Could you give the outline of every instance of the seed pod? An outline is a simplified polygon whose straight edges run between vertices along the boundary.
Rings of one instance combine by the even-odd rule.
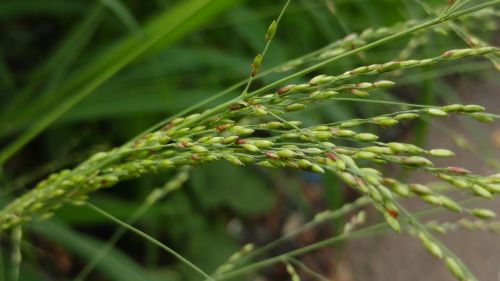
[[[393,126],[399,123],[398,120],[391,118],[384,118],[384,119],[376,121],[375,122],[380,125],[384,127],[388,127]]]
[[[258,162],[257,165],[268,168],[275,168],[277,167],[273,165],[270,161],[266,160],[264,161]]]
[[[411,195],[410,190],[406,185],[397,183],[391,186],[391,187],[394,192],[399,195],[403,197],[410,197]]]
[[[164,169],[169,169],[174,167],[174,163],[170,160],[164,159],[159,162],[160,167]]]
[[[290,92],[293,87],[296,85],[292,84],[289,84],[291,85],[287,85],[277,90],[277,93],[281,95],[282,94],[284,94]]]
[[[309,82],[310,85],[315,85],[322,84],[323,80],[322,79],[327,76],[323,74],[316,76],[312,78]]]
[[[379,137],[376,135],[368,133],[359,133],[361,134],[357,134],[353,137],[357,140],[362,141],[374,141],[378,139]]]
[[[462,111],[464,106],[460,104],[451,104],[453,105],[449,105],[442,107],[442,110],[446,112],[457,112]]]
[[[440,196],[440,199],[443,206],[450,210],[454,212],[461,212],[462,209],[461,206],[451,199],[449,198],[444,196]]]
[[[272,40],[275,34],[277,28],[277,24],[276,20],[273,20],[269,26],[267,31],[265,35],[265,40],[268,41]]]
[[[491,192],[498,193],[500,193],[500,184],[492,183],[488,184],[486,184],[485,187],[487,189]]]
[[[431,149],[429,152],[430,155],[437,157],[450,157],[455,155],[454,152],[451,151],[446,149]]]
[[[323,168],[320,166],[316,164],[313,164],[311,167],[311,171],[314,172],[319,173],[323,173],[325,172]]]
[[[420,232],[418,237],[422,242],[425,248],[434,256],[440,259],[444,256],[443,255],[441,248],[428,237],[425,233],[421,232]]]
[[[308,168],[313,165],[312,164],[309,160],[303,159],[301,159],[297,161],[298,164],[300,168],[304,169],[308,169]]]
[[[372,83],[366,82],[361,82],[363,83],[359,83],[354,86],[358,89],[362,89],[364,90],[368,89],[372,89],[374,85]]]
[[[390,88],[394,87],[396,83],[392,81],[384,80],[380,80],[382,81],[376,81],[374,84],[375,87],[378,88]]]
[[[409,120],[414,119],[419,117],[419,115],[414,113],[402,113],[397,115],[393,118],[400,121],[401,120]]]
[[[407,150],[406,146],[404,144],[396,142],[390,142],[392,143],[388,143],[387,145],[390,149],[396,153],[399,152],[406,152]]]
[[[301,110],[305,108],[305,105],[300,103],[293,103],[295,104],[291,104],[285,107],[285,110],[289,112],[293,111],[297,111]]]
[[[365,151],[362,151],[355,153],[353,156],[356,158],[370,160],[376,158],[378,155],[372,152]]]
[[[309,147],[311,148],[306,148],[305,151],[310,154],[319,154],[324,152],[324,150],[314,147]]]
[[[351,174],[347,172],[341,172],[339,175],[342,180],[347,184],[351,186],[357,185],[356,184],[357,182],[355,177]]]
[[[254,112],[253,110],[252,116],[258,117],[267,115],[268,113],[264,107],[260,106],[258,107],[253,107]]]
[[[449,181],[449,183],[456,187],[463,189],[466,189],[470,187],[470,183],[467,180],[463,179],[457,178]]]
[[[254,131],[253,129],[242,127],[244,126],[232,126],[234,127],[230,128],[230,131],[238,135],[248,135],[253,133]]]
[[[213,144],[218,144],[224,141],[224,138],[222,137],[212,137],[208,139],[207,139],[206,143]]]
[[[480,113],[470,113],[472,114],[467,114],[472,117],[476,120],[483,123],[490,123],[494,121],[495,120],[491,117],[487,115]]]
[[[347,128],[357,126],[362,124],[363,122],[362,120],[358,120],[354,119],[355,120],[351,120],[343,122],[338,125],[341,128]]]
[[[475,184],[471,186],[473,192],[477,195],[485,198],[492,199],[493,197],[493,195],[486,189],[480,186],[480,185]]]
[[[242,166],[245,164],[237,157],[236,156],[227,154],[222,157],[231,163],[235,165]]]
[[[368,71],[368,67],[364,66],[360,67],[359,67],[352,70],[348,72],[349,74],[354,75],[358,75],[366,73]]]
[[[343,137],[347,137],[352,136],[356,134],[356,132],[349,130],[332,130],[333,134],[337,135],[335,136]]]
[[[181,123],[183,120],[184,122],[184,118],[180,117],[178,118],[176,118],[173,120],[171,122],[172,125],[177,125]]]
[[[254,59],[251,66],[252,68],[252,76],[255,76],[258,71],[260,68],[262,59],[262,55],[260,54],[258,54]]]
[[[432,195],[424,195],[420,196],[422,200],[423,200],[428,203],[433,205],[440,206],[442,205],[442,203],[440,199],[440,197]]]
[[[318,140],[323,141],[321,140],[326,140],[330,139],[333,135],[331,132],[327,131],[311,131],[311,136]]]
[[[241,147],[242,147],[251,152],[258,152],[261,150],[258,147],[252,144],[246,143],[242,144],[241,143]]]
[[[225,138],[224,137],[222,143],[227,144],[233,143],[239,139],[239,137],[237,136],[229,136]]]
[[[352,89],[350,90],[351,94],[352,94],[359,97],[364,97],[369,96],[369,93],[367,91],[356,89]]]
[[[408,186],[413,193],[420,195],[428,195],[432,194],[432,190],[428,187],[424,185],[420,184],[410,184]]]
[[[205,147],[197,145],[195,145],[191,147],[191,150],[197,153],[204,153],[208,152],[208,148],[207,150]]]
[[[392,62],[385,63],[381,65],[377,68],[377,72],[386,72],[394,70],[400,68],[401,63],[399,62],[394,61]]]
[[[273,122],[264,123],[266,124],[262,124],[259,126],[265,128],[270,129],[277,129],[283,126],[283,123],[275,121],[271,121]]]
[[[310,88],[311,86],[308,84],[301,84],[293,86],[291,90],[289,91],[294,92],[299,92]]]
[[[252,144],[259,148],[267,148],[273,145],[274,143],[272,141],[264,140],[247,140],[247,143]]]
[[[483,219],[492,219],[496,217],[496,215],[493,211],[486,209],[472,209],[470,212],[470,214],[476,217]]]
[[[430,108],[425,111],[430,115],[440,117],[448,116],[448,113],[440,109],[434,108]]]
[[[295,156],[297,154],[293,151],[288,149],[283,149],[276,152],[276,154],[281,158],[291,158]]]
[[[483,106],[471,104],[472,105],[467,105],[463,106],[463,111],[470,113],[479,112],[484,111],[486,109]]]
[[[401,161],[401,163],[406,165],[419,167],[432,166],[433,166],[432,162],[425,158],[420,156],[411,156],[409,157],[404,157]]]
[[[465,280],[465,277],[463,272],[461,268],[457,262],[452,258],[450,257],[446,257],[445,259],[445,263],[447,267],[454,276],[459,280]]]
[[[393,151],[389,149],[391,148],[386,147],[376,146],[371,146],[363,148],[364,151],[367,151],[372,152],[378,154],[393,154]]]
[[[399,223],[389,212],[385,212],[384,215],[384,217],[389,226],[397,233],[401,233],[401,228]]]

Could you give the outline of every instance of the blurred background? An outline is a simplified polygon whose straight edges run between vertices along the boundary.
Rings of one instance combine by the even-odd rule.
[[[264,48],[264,35],[270,22],[278,16],[285,1],[201,0],[173,1],[103,0],[99,1],[61,0],[0,0],[0,161],[0,206],[31,188],[50,173],[75,166],[94,153],[119,146],[154,124],[248,77],[250,61]],[[135,226],[168,245],[208,272],[213,271],[246,243],[262,245],[281,237],[311,219],[316,213],[326,209],[336,209],[358,197],[333,176],[283,170],[265,170],[253,166],[241,168],[224,163],[216,163],[192,169],[188,182],[155,205]],[[405,21],[432,18],[418,1],[318,0],[294,0],[287,10],[263,65],[264,69],[276,66],[368,28],[390,27]],[[20,280],[73,280],[116,230],[116,225],[88,208],[64,207],[50,221],[26,228],[22,245],[23,259]],[[442,264],[428,255],[418,242],[410,238],[386,235],[339,244],[301,256],[300,261],[329,280],[453,280]],[[386,77],[397,82],[398,86],[390,92],[377,92],[379,98],[423,104],[471,103],[483,104],[491,112],[499,114],[498,75],[492,62],[485,59],[467,59],[409,71]],[[377,132],[386,140],[408,141],[426,147],[445,147],[461,153],[453,160],[478,173],[491,173],[499,170],[500,128],[497,123],[486,126],[455,117],[431,124],[419,121]],[[153,245],[128,232],[85,280],[199,280],[193,272]],[[358,66],[398,59],[434,57],[449,49],[468,47],[466,43],[449,29],[442,27],[422,32],[325,67],[318,73],[339,74]],[[482,280],[499,280],[500,240],[491,234],[465,232],[453,233],[447,242]],[[142,203],[152,189],[163,185],[173,174],[165,173],[120,183],[116,187],[92,194],[90,201],[125,221]],[[397,110],[395,106],[338,102],[319,105],[302,113],[289,116],[289,120],[301,120],[307,125],[371,116]],[[270,256],[307,245],[338,233],[346,219],[340,219],[307,232],[266,254]],[[458,20],[467,31],[493,45],[498,42],[497,17],[490,15]],[[279,263],[240,280],[290,280],[285,267]],[[0,278],[7,280],[10,265],[8,236],[0,232]],[[267,75],[254,83],[255,89],[290,73],[283,71]],[[417,181],[430,180],[391,167],[390,174]],[[425,1],[431,10],[440,11],[446,1]],[[369,221],[376,222],[379,216],[367,208]],[[303,272],[298,270],[303,280],[320,280]],[[422,206],[407,202],[414,211]]]

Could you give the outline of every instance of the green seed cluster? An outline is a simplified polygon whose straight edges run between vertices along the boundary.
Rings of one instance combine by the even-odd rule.
[[[394,229],[399,230],[397,219],[398,211],[393,202],[392,193],[405,194],[404,188],[409,189],[408,194],[419,194],[423,200],[435,205],[442,205],[453,210],[458,208],[442,195],[419,193],[402,184],[395,185],[383,178],[378,170],[368,167],[358,167],[359,162],[364,165],[395,163],[408,168],[424,170],[459,188],[468,188],[476,195],[489,198],[500,189],[497,182],[490,182],[496,178],[476,176],[456,168],[437,168],[424,156],[439,157],[453,156],[453,152],[443,149],[423,149],[411,144],[392,142],[380,142],[378,136],[370,132],[354,131],[354,127],[371,124],[386,128],[421,116],[442,117],[451,114],[467,115],[484,122],[492,121],[482,106],[474,105],[423,106],[417,109],[401,111],[365,119],[355,119],[303,128],[300,121],[285,121],[274,118],[287,112],[304,110],[308,105],[334,99],[339,95],[354,95],[362,98],[375,89],[385,89],[396,85],[391,81],[382,81],[341,84],[340,82],[367,74],[372,74],[431,64],[450,59],[460,58],[465,56],[489,54],[498,52],[497,48],[485,47],[484,48],[453,50],[433,59],[392,62],[356,68],[339,76],[319,75],[311,79],[309,83],[285,86],[273,93],[251,97],[230,105],[225,110],[214,112],[208,111],[174,119],[161,129],[147,134],[128,145],[105,152],[98,153],[73,170],[64,170],[49,177],[37,185],[35,189],[14,201],[0,213],[0,228],[5,229],[21,224],[35,216],[46,218],[64,204],[83,204],[87,199],[87,194],[101,188],[110,187],[121,181],[187,165],[195,165],[220,160],[224,160],[236,165],[254,164],[268,168],[291,168],[321,173],[331,170],[349,185],[372,198],[379,209],[384,212],[386,219]],[[336,139],[368,144],[361,147],[341,146],[336,144]]]

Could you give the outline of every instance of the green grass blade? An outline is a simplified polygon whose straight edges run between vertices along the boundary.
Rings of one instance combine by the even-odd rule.
[[[92,64],[81,71],[78,78],[70,81],[59,88],[60,96],[70,95],[52,110],[39,118],[37,122],[0,152],[0,165],[3,163],[66,112],[129,64],[148,53],[153,49],[163,47],[178,39],[183,35],[210,19],[223,10],[229,7],[239,0],[232,0],[214,1],[206,0],[185,1],[163,13],[148,24],[140,34],[132,35],[105,53]],[[48,104],[46,109],[55,106],[52,104]]]
[[[92,258],[102,247],[104,243],[72,230],[64,224],[56,222],[56,219],[49,222],[44,222],[33,226],[34,230],[39,234],[60,244],[64,247],[83,259],[88,260]],[[103,258],[103,262],[97,266],[97,270],[102,274],[112,280],[120,281],[124,280],[133,281],[157,281],[147,273],[144,269],[115,248],[110,250],[107,256]]]

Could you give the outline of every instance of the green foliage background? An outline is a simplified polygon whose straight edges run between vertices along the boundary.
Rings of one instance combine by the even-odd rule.
[[[250,60],[264,47],[263,35],[269,23],[282,9],[283,1],[201,0],[177,1],[162,0],[150,1],[124,0],[82,1],[50,0],[1,0],[0,6],[0,139],[2,160],[0,202],[4,203],[31,187],[35,182],[51,172],[74,165],[93,153],[122,144],[151,125],[211,95],[248,76]],[[183,189],[170,195],[151,210],[139,224],[144,231],[170,245],[202,268],[212,272],[245,242],[245,236],[232,235],[227,229],[228,222],[235,218],[245,226],[251,220],[269,215],[277,199],[276,186],[283,186],[290,205],[310,215],[314,210],[297,195],[297,182],[310,182],[310,177],[285,171],[264,171],[254,168],[237,168],[223,162],[196,169]],[[292,3],[283,20],[263,67],[275,66],[368,27],[388,26],[410,19],[423,19],[429,16],[416,1],[349,1],[297,0]],[[64,207],[52,221],[30,227],[23,245],[25,256],[20,280],[68,280],[101,247],[115,228],[104,218],[84,208]],[[190,272],[150,244],[127,234],[98,267],[94,280],[190,280]],[[397,97],[380,92],[383,97],[427,104],[439,98],[451,102],[460,100],[446,81],[438,79],[442,75],[476,72],[472,77],[492,76],[488,62],[468,62],[451,68],[414,70],[407,76],[397,80],[399,85],[412,84],[400,88]],[[152,188],[160,186],[172,175],[162,174],[119,184],[117,188],[94,194],[90,200],[123,220],[138,207]],[[383,113],[388,108],[349,104],[321,105],[297,116],[309,125],[323,120],[340,120]],[[324,73],[340,73],[359,65],[386,61],[397,57],[409,40],[404,39],[327,67]],[[419,55],[439,54],[450,46],[466,45],[451,34],[439,37],[433,32],[425,31],[427,40],[419,49]],[[39,248],[44,243],[62,246],[68,254],[72,269],[64,271],[45,262]],[[347,198],[333,176],[311,180],[324,182],[325,207],[336,208]],[[423,142],[427,125],[421,122],[406,128],[386,132],[390,137],[401,136]],[[482,26],[470,26],[475,34],[487,39],[490,31]],[[283,76],[274,73],[255,83],[254,88]],[[9,259],[2,245],[2,269],[9,269]],[[443,1],[430,1],[433,6],[440,7]],[[328,3],[334,3],[335,11],[328,8]],[[7,237],[0,237],[3,245]],[[10,157],[6,156],[22,147]]]

